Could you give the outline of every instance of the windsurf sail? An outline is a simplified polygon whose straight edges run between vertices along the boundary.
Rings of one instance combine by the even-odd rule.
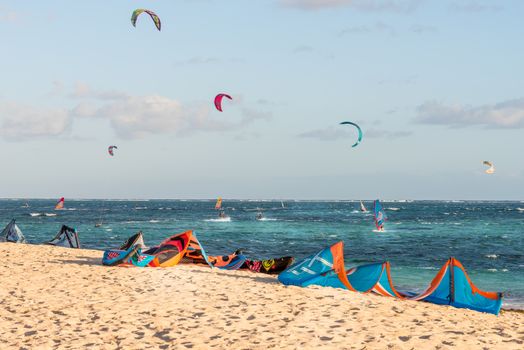
[[[55,206],[55,210],[60,210],[64,208],[64,201],[65,201],[64,197],[61,197]]]
[[[215,210],[217,210],[221,209],[222,203],[222,199],[223,198],[219,197],[218,198],[215,205]]]
[[[378,230],[384,229],[383,228],[383,226],[386,220],[387,220],[387,216],[379,200],[375,200],[374,203],[374,218],[375,224]]]
[[[284,208],[285,208],[284,202],[282,200],[281,202],[281,207]]]
[[[366,212],[368,211],[366,207],[364,205],[362,201],[360,201],[360,211],[362,212]]]

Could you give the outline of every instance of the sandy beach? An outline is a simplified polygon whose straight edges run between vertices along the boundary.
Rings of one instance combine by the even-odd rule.
[[[242,349],[387,349],[522,349],[524,345],[524,313],[504,310],[497,316],[419,302],[403,301],[327,288],[310,288],[286,287],[278,283],[275,277],[247,272],[212,270],[206,267],[183,265],[172,268],[109,268],[101,265],[101,251],[2,243],[0,249],[3,258],[0,264],[1,287],[0,332],[0,349],[77,349],[81,348],[100,349],[223,349],[227,348]]]

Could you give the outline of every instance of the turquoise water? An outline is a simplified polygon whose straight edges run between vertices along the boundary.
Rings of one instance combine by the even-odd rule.
[[[78,229],[83,247],[101,249],[117,246],[137,230],[143,230],[147,245],[157,244],[169,235],[191,229],[195,231],[209,254],[226,254],[242,247],[247,255],[254,258],[263,258],[290,255],[301,258],[316,252],[322,248],[340,240],[345,242],[346,265],[387,260],[391,262],[394,283],[402,290],[421,290],[428,284],[449,256],[454,256],[464,264],[474,283],[482,289],[507,292],[505,307],[524,307],[524,202],[456,202],[446,201],[382,202],[389,217],[384,233],[373,232],[374,226],[371,215],[358,212],[359,203],[355,201],[285,201],[285,209],[279,201],[245,201],[225,200],[223,205],[231,218],[231,222],[217,222],[214,201],[168,200],[133,201],[89,200],[66,200],[66,211],[53,211],[55,200],[0,200],[0,222],[7,224],[14,217],[30,243],[41,243],[51,238],[63,223]],[[255,221],[257,208],[263,209],[267,221]],[[94,224],[101,219],[104,226],[95,229]],[[371,208],[371,202],[364,203]]]

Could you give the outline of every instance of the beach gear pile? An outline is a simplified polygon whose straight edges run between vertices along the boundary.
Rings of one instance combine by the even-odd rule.
[[[194,232],[190,230],[167,238],[157,246],[149,248],[145,245],[142,231],[130,237],[117,249],[106,250],[103,255],[102,263],[107,266],[172,267],[180,263],[206,265],[212,268],[231,270],[243,269],[259,273],[278,274],[278,280],[285,285],[304,287],[313,285],[343,289],[354,292],[369,293],[405,300],[424,301],[441,305],[446,305],[494,314],[499,314],[504,294],[496,292],[488,292],[481,290],[474,285],[460,261],[452,257],[446,261],[426,289],[418,293],[398,290],[393,283],[390,270],[390,263],[386,261],[346,268],[343,249],[344,245],[341,241],[293,264],[294,258],[289,256],[263,260],[250,260],[239,249],[230,255],[208,256]],[[54,238],[44,244],[73,248],[81,248],[78,234],[74,228],[63,225]],[[0,242],[27,243],[22,232],[13,218],[0,234]]]
[[[229,255],[212,256],[208,256],[193,230],[170,236],[159,245],[148,249],[145,246],[142,232],[139,232],[128,239],[122,246],[117,249],[106,250],[103,256],[102,263],[107,266],[168,267],[173,267],[180,263],[185,264],[198,264],[226,270],[236,270],[243,269],[260,273],[273,274],[277,274],[283,271],[293,263],[294,259],[288,256],[263,260],[252,260],[247,258],[240,249]]]
[[[323,250],[292,265],[293,257],[286,257],[263,260],[249,260],[239,250],[230,255],[218,256],[208,256],[193,231],[187,231],[170,237],[162,242],[159,246],[150,248],[144,251],[143,237],[141,232],[129,238],[119,250],[108,250],[104,252],[103,264],[110,266],[171,267],[181,263],[199,264],[221,269],[233,270],[244,269],[262,273],[278,274],[278,280],[285,285],[305,287],[313,285],[338,288],[361,293],[371,293],[403,300],[425,301],[431,303],[469,309],[498,315],[502,305],[502,293],[482,291],[473,284],[462,264],[455,258],[450,258],[442,267],[426,289],[419,293],[399,291],[393,284],[389,261],[362,265],[347,269],[344,261],[343,242],[341,241]]]

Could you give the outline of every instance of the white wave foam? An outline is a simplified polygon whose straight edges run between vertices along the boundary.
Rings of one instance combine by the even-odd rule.
[[[45,213],[44,215],[47,217],[54,217],[58,215],[55,213]]]
[[[153,219],[148,221],[151,223],[156,223],[161,222],[159,220],[155,220]]]
[[[259,218],[261,219],[257,219],[257,221],[277,221],[277,219],[273,218]]]
[[[37,217],[43,215],[40,213],[30,213],[29,215],[32,217]]]
[[[495,259],[498,258],[498,255],[494,254],[489,254],[487,255],[484,256],[491,259]]]
[[[203,221],[210,222],[231,222],[231,218],[230,217],[226,217],[224,218],[208,219],[207,219]]]
[[[397,211],[401,209],[397,207],[388,207],[390,208],[386,208],[386,209],[394,211]]]

